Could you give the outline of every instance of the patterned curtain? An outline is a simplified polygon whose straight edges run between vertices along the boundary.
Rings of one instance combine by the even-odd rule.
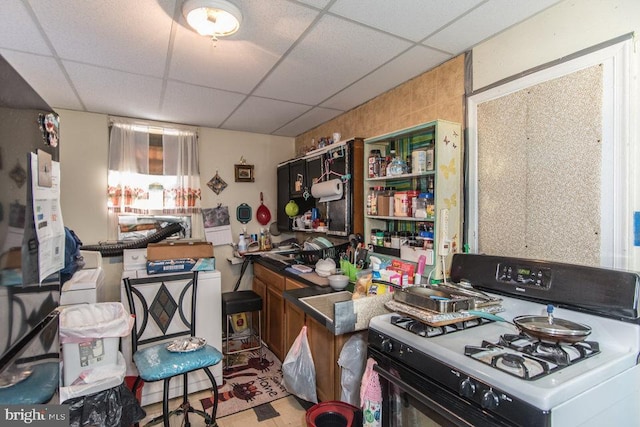
[[[179,131],[163,134],[163,151],[164,155],[163,170],[164,176],[170,176],[175,178],[172,182],[168,182],[164,188],[165,213],[200,213],[200,207],[201,191],[200,184],[197,135],[192,132]]]
[[[135,124],[123,123],[112,123],[110,134],[108,190],[108,209],[111,214],[128,213],[160,215],[165,214],[183,214],[200,213],[200,201],[201,195],[198,162],[198,144],[196,132],[171,129],[162,129],[162,175],[150,173],[149,128]]]

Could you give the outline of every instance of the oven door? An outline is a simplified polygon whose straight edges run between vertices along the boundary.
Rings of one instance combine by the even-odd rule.
[[[378,374],[381,386],[383,399],[382,406],[382,425],[386,427],[417,426],[480,426],[492,427],[513,425],[488,413],[476,405],[451,392],[435,382],[375,350],[369,347],[369,354],[378,364],[373,368]]]

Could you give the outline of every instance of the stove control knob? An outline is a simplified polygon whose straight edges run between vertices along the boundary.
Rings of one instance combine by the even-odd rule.
[[[392,352],[393,348],[393,345],[391,340],[389,339],[384,339],[381,343],[381,347],[382,351],[388,353]]]
[[[497,394],[491,390],[485,390],[482,394],[480,403],[482,408],[491,410],[497,408],[499,404],[499,399]]]
[[[463,397],[470,398],[475,394],[476,388],[475,384],[474,384],[470,378],[467,378],[460,382],[459,387],[459,392]]]

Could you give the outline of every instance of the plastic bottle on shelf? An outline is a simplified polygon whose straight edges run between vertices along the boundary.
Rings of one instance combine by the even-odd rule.
[[[379,186],[375,186],[377,187],[373,187],[373,189],[371,201],[371,206],[370,215],[374,216],[379,215],[378,202],[378,196],[381,192],[383,187]]]
[[[369,215],[374,215],[372,209],[374,205],[374,199],[376,195],[374,187],[369,187],[369,192],[367,193],[366,208],[366,214]]]
[[[433,192],[429,192],[425,193],[426,200],[425,201],[426,217],[429,218],[433,218],[435,215],[435,209],[434,196]]]
[[[427,171],[427,154],[425,149],[418,149],[413,151],[411,155],[412,159],[412,169],[413,173],[423,173]]]
[[[242,254],[246,253],[247,249],[247,244],[245,240],[244,233],[240,233],[239,235],[238,250],[238,254],[242,255]]]
[[[380,172],[381,152],[379,149],[374,149],[370,151],[370,155],[368,159],[368,178],[375,178],[380,176]]]
[[[435,147],[431,146],[427,148],[426,153],[426,167],[427,171],[431,171],[434,170],[434,148]]]
[[[392,247],[391,240],[391,232],[387,231],[385,231],[383,235],[383,246],[386,248],[390,248]]]
[[[270,232],[268,228],[266,228],[264,234],[264,246],[263,250],[265,250],[267,251],[272,249],[271,238]]]
[[[376,229],[371,229],[370,234],[370,238],[369,243],[372,245],[376,245],[377,241],[377,232],[380,230]]]

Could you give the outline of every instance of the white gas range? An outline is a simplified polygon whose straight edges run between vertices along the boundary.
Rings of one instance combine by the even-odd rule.
[[[520,330],[513,323],[478,321],[438,328],[422,325],[404,314],[392,313],[372,318],[369,327],[369,355],[376,359],[386,401],[383,407],[384,425],[405,425],[435,421],[439,425],[568,426],[622,425],[640,426],[640,325],[638,321],[638,275],[630,273],[538,261],[478,255],[454,255],[451,281],[465,280],[492,296],[503,298],[501,316],[509,320],[524,315],[546,318],[549,303],[553,305],[553,318],[586,326],[590,331],[587,336],[565,341],[532,339],[520,335]]]

